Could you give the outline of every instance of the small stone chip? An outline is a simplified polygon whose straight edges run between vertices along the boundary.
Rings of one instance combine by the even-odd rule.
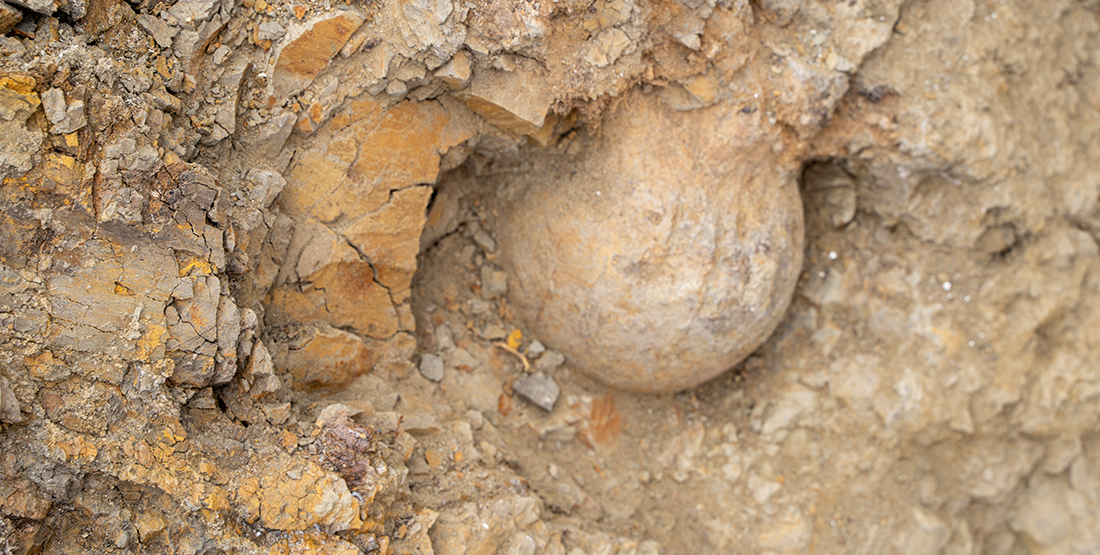
[[[515,392],[548,412],[552,410],[560,393],[560,388],[553,379],[546,376],[540,371],[535,374],[524,376],[517,380],[514,385]]]
[[[474,242],[485,252],[492,253],[496,251],[496,243],[495,239],[483,230],[478,230],[473,237]]]
[[[542,372],[549,372],[555,370],[564,364],[565,360],[565,357],[561,352],[550,350],[545,352],[534,364],[536,370]]]
[[[487,264],[481,268],[480,273],[482,289],[481,291],[483,299],[492,299],[506,294],[508,290],[507,274],[494,266]]]
[[[422,376],[427,379],[434,382],[439,382],[443,379],[444,371],[444,364],[442,358],[433,354],[424,354],[421,358],[419,366],[419,370]]]

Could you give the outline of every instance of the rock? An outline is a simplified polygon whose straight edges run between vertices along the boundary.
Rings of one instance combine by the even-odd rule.
[[[456,7],[452,0],[413,0],[400,6],[401,18],[409,30],[404,33],[407,41],[415,45],[418,50],[431,49],[436,53],[448,49],[453,52],[465,36],[465,26],[454,25],[453,21],[460,21],[466,12],[462,8],[449,26],[445,24],[454,12]]]
[[[534,73],[517,69],[513,72],[507,72],[488,70],[475,75],[469,86],[461,95],[470,109],[482,116],[491,124],[505,131],[519,135],[535,133],[542,127],[551,101],[543,78]]]
[[[775,405],[769,411],[760,431],[761,435],[770,436],[779,431],[788,429],[794,425],[800,417],[811,414],[817,407],[817,395],[813,392],[799,387],[784,394]]]
[[[903,555],[936,555],[942,553],[951,535],[951,528],[934,514],[928,513],[918,508],[912,511],[909,521],[893,539],[894,554]]]
[[[274,94],[281,101],[293,96],[312,83],[315,78],[328,66],[329,62],[341,49],[351,36],[364,22],[364,16],[356,10],[347,10],[330,17],[313,20],[302,26],[290,29],[287,34],[290,38],[279,51],[272,72],[272,83]]]
[[[591,45],[584,59],[589,63],[602,68],[614,63],[625,51],[631,44],[629,37],[620,29],[615,28],[601,32],[598,36],[589,41]]]
[[[576,367],[609,384],[634,391],[668,391],[692,387],[729,369],[763,342],[783,317],[801,270],[803,237],[802,204],[793,175],[772,170],[771,149],[758,142],[740,143],[728,129],[717,135],[702,130],[716,121],[711,108],[678,114],[686,122],[666,123],[673,116],[654,95],[630,95],[630,110],[611,113],[601,125],[600,137],[589,137],[577,146],[587,154],[567,163],[535,162],[525,195],[511,208],[500,231],[501,261],[510,275],[510,298],[519,317],[535,334],[562,351]],[[693,156],[662,155],[669,141],[682,142]]]
[[[256,40],[262,40],[277,41],[286,35],[286,30],[278,23],[274,21],[265,21],[258,26],[256,34]]]
[[[452,351],[447,358],[447,367],[450,368],[469,371],[478,368],[481,364],[470,352],[462,348],[457,348]]]
[[[158,46],[162,48],[171,48],[174,39],[179,32],[179,29],[170,25],[160,18],[147,14],[142,14],[137,17],[137,23],[154,38]]]
[[[515,392],[548,412],[552,411],[560,393],[560,388],[553,379],[546,376],[541,372],[536,373],[519,378],[513,385]]]
[[[295,341],[294,347],[277,353],[274,358],[275,367],[280,371],[289,372],[294,378],[295,387],[301,389],[333,388],[347,383],[359,376],[370,371],[373,361],[372,352],[363,341],[353,334],[322,325],[301,330],[302,338]]]
[[[824,71],[800,61],[796,56],[789,56],[783,76],[783,85],[779,88],[782,92],[777,98],[779,104],[776,114],[777,119],[791,125],[802,138],[808,137],[820,130],[827,122],[836,106],[849,88],[848,78],[842,73]]]
[[[491,341],[495,341],[505,339],[509,333],[505,329],[495,324],[487,324],[479,334],[481,338]]]
[[[548,350],[535,361],[534,366],[536,370],[548,373],[553,371],[560,367],[564,364],[566,359],[565,355],[560,352],[553,350]],[[529,353],[531,352],[529,348]]]
[[[432,354],[424,354],[421,358],[419,366],[419,370],[422,376],[427,379],[434,382],[438,382],[442,381],[444,373],[444,366],[442,357]]]
[[[474,234],[473,237],[474,242],[484,251],[490,253],[494,253],[496,250],[496,241],[487,233],[483,230],[478,229]]]
[[[533,340],[528,346],[526,350],[526,353],[529,358],[535,358],[540,356],[546,351],[546,347],[542,343],[537,340]],[[562,355],[562,363],[564,363],[564,355]]]
[[[854,178],[835,164],[810,164],[803,172],[804,191],[807,198],[807,219],[812,222],[818,219],[835,228],[843,227],[852,221],[856,213],[857,199]]]
[[[439,78],[452,88],[457,89],[461,89],[467,85],[471,77],[471,64],[469,55],[465,51],[461,50],[456,52],[452,59],[435,72],[435,76]]]
[[[0,132],[6,139],[0,142],[0,175],[21,175],[31,168],[31,159],[45,138],[45,134],[26,127],[26,122],[41,103],[38,94],[33,91],[37,83],[32,76],[20,74],[0,75]]]
[[[199,24],[211,18],[220,6],[220,0],[179,0],[168,9],[168,13],[185,25],[195,28]]]
[[[58,4],[55,0],[8,0],[9,3],[24,9],[29,10],[45,15],[52,15],[57,8]]]
[[[282,190],[286,185],[286,180],[281,174],[269,170],[257,169],[251,169],[247,175],[246,179],[252,186],[250,193],[251,198],[261,206],[266,208],[272,204]]]
[[[455,348],[452,332],[446,324],[440,324],[442,325],[436,326],[434,334],[435,340],[434,348],[436,352],[447,352]]]
[[[508,292],[508,277],[507,273],[491,265],[487,264],[480,269],[481,285],[481,294],[482,298],[487,300],[503,296]]]
[[[0,3],[0,35],[5,35],[21,21],[23,17],[22,12],[7,5],[1,2]]]
[[[759,534],[758,539],[761,546],[765,549],[780,553],[803,553],[811,543],[813,528],[811,522],[804,517],[799,509],[792,507],[783,515],[772,520],[768,527]]]
[[[0,375],[0,422],[9,423],[21,423],[23,420],[19,403],[5,378]]]

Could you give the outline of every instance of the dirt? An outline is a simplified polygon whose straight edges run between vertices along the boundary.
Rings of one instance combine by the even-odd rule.
[[[0,553],[355,553],[620,555],[708,553],[997,554],[1100,553],[1100,381],[1093,352],[1100,347],[1100,151],[1100,9],[1096,2],[922,1],[441,2],[320,4],[182,0],[174,2],[0,1],[0,175]],[[768,174],[799,189],[805,212],[805,252],[793,299],[770,338],[730,371],[685,392],[638,395],[603,386],[523,322],[509,295],[516,276],[501,257],[510,209],[531,182],[583,170],[577,182],[595,182],[617,166],[584,158],[587,146],[616,139],[615,118],[630,118],[657,148],[638,162],[652,180]],[[700,170],[681,149],[700,134],[715,147]],[[662,113],[649,127],[640,101]]]

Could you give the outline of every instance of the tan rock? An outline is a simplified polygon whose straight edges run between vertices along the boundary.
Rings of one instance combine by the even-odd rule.
[[[464,100],[471,110],[482,116],[491,124],[507,132],[519,135],[535,133],[542,127],[552,99],[548,92],[544,79],[537,74],[517,68],[514,72],[487,70],[476,75],[463,95]]]
[[[37,83],[32,76],[21,74],[0,75],[0,134],[6,139],[0,142],[0,174],[6,173],[20,175],[31,168],[31,159],[46,135],[38,130],[28,130],[25,124],[30,116],[36,111],[41,103],[38,94],[33,91]]]
[[[343,216],[354,217],[379,210],[389,200],[391,191],[418,184],[435,182],[438,174],[440,154],[447,149],[470,138],[475,131],[465,121],[452,117],[451,113],[437,103],[418,103],[409,101],[401,103],[387,111],[378,124],[361,137],[358,158],[348,170],[347,179],[317,203],[313,213],[321,221],[333,221]]]
[[[331,17],[312,21],[301,27],[293,28],[288,32],[288,36],[292,37],[280,51],[273,69],[272,78],[274,93],[278,99],[284,100],[296,94],[309,85],[327,66],[332,57],[338,53],[351,36],[364,22],[364,16],[355,10],[348,10]]]
[[[793,166],[785,168],[758,138],[764,131],[753,120],[733,120],[714,109],[673,113],[654,94],[628,96],[629,109],[618,109],[604,119],[599,135],[581,142],[583,156],[532,167],[530,188],[508,216],[498,236],[502,263],[511,273],[509,295],[517,314],[540,340],[565,354],[571,364],[614,386],[637,391],[670,391],[694,386],[732,367],[763,342],[785,314],[801,269],[803,238],[802,209]]]
[[[363,261],[333,263],[317,273],[311,287],[301,291],[294,287],[279,287],[272,292],[269,306],[275,319],[285,322],[324,322],[337,327],[348,327],[359,333],[370,337],[384,339],[399,331],[400,321],[388,290],[373,281],[374,273],[370,265]],[[356,302],[347,302],[352,298]]]
[[[290,372],[294,379],[295,387],[301,389],[331,388],[345,384],[353,379],[370,371],[372,363],[372,352],[360,338],[352,334],[327,326],[319,326],[302,331],[309,335],[299,347],[300,340],[294,341],[294,347],[280,353],[275,360],[277,370]]]
[[[432,194],[432,187],[416,186],[394,192],[390,201],[380,210],[364,217],[352,225],[345,234],[358,250],[370,259],[376,271],[379,283],[395,292],[408,289],[416,266],[416,258],[419,251],[419,239],[426,220],[426,208]]]
[[[471,64],[469,55],[464,51],[458,51],[451,60],[434,73],[438,77],[453,88],[462,88],[469,82],[471,75]]]
[[[277,530],[302,530],[320,524],[332,531],[344,531],[359,523],[359,502],[352,496],[343,480],[325,471],[315,463],[303,461],[280,460],[272,462],[260,476],[258,495],[258,510],[261,522],[267,527]]]

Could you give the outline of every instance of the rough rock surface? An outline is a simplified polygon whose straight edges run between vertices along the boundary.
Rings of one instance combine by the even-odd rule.
[[[673,553],[1061,553],[1093,550],[1100,495],[1096,347],[1100,342],[1100,194],[1094,161],[1100,157],[1100,26],[1095,2],[724,0],[431,1],[326,3],[255,0],[22,0],[0,3],[0,441],[0,551],[15,553]],[[516,322],[515,282],[500,278],[500,224],[524,177],[552,157],[570,165],[641,98],[658,98],[670,121],[692,122],[712,113],[754,122],[716,130],[761,150],[740,154],[746,167],[778,166],[799,180],[807,208],[805,262],[791,307],[772,336],[734,372],[677,395],[641,396],[614,391],[547,357],[558,345]],[[551,412],[515,398],[517,380],[539,369],[561,389]],[[426,380],[412,362],[428,352],[444,363],[441,382]],[[640,163],[683,149],[683,144],[659,144]]]

